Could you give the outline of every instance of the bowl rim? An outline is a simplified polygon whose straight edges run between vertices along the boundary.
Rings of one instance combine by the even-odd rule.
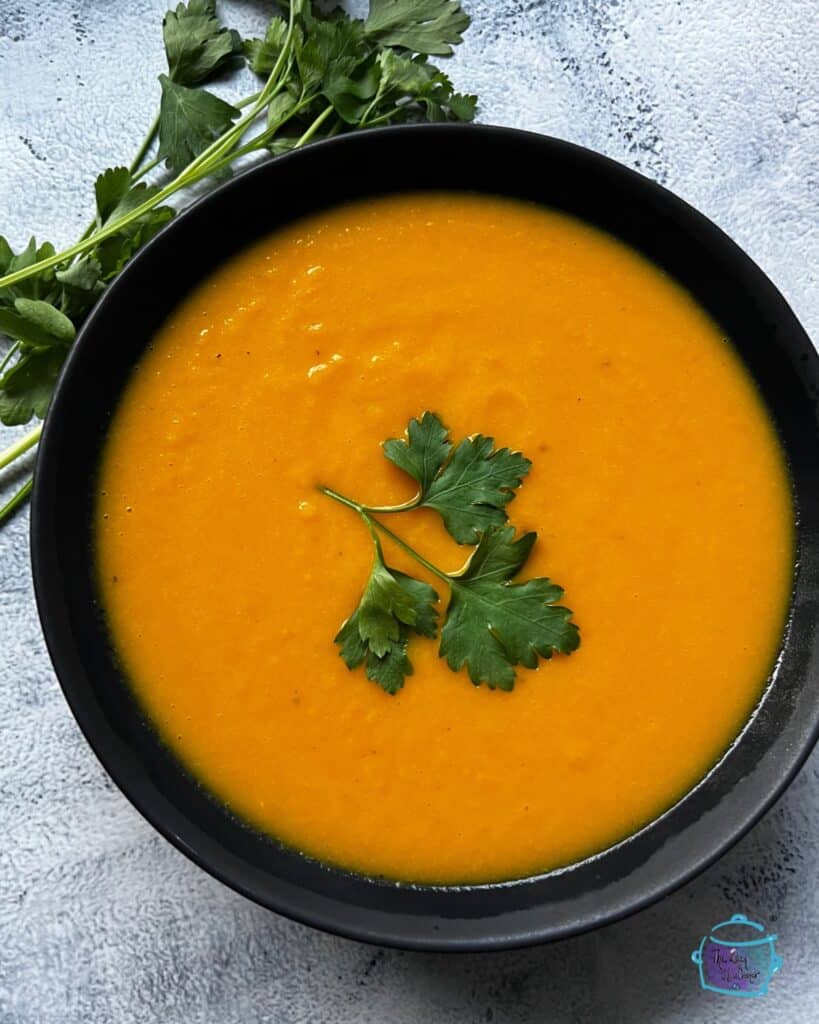
[[[819,737],[819,703],[813,701],[813,716],[789,719],[788,744],[779,743],[773,768],[767,771],[760,793],[749,801],[742,778],[726,797],[736,809],[730,826],[704,825],[709,807],[698,822],[698,842],[673,872],[668,870],[630,896],[606,901],[604,887],[598,900],[578,906],[563,922],[542,921],[530,913],[524,928],[500,914],[470,919],[469,926],[446,925],[447,915],[417,915],[425,923],[408,925],[400,913],[371,909],[362,914],[354,905],[331,899],[306,899],[297,884],[294,891],[272,891],[253,873],[237,872],[235,864],[197,825],[183,818],[136,761],[128,745],[89,701],[88,687],[78,674],[76,644],[69,623],[56,529],[59,465],[71,411],[73,380],[87,350],[98,344],[98,327],[128,292],[136,275],[196,223],[215,216],[228,199],[288,170],[338,159],[355,151],[390,146],[460,144],[547,152],[641,193],[680,219],[759,294],[761,305],[772,308],[799,345],[805,345],[802,375],[819,382],[819,358],[786,301],[757,266],[720,228],[664,187],[605,156],[572,143],[531,132],[488,125],[408,125],[367,130],[322,141],[248,169],[197,200],[160,231],[121,272],[89,315],[61,371],[41,437],[32,501],[30,540],[35,596],[46,642],[62,691],[88,743],[110,777],[138,811],[175,847],[213,876],[250,899],[288,917],[341,936],[406,949],[471,952],[520,947],[562,938],[615,922],[654,903],[704,870],[747,833],[789,785]],[[755,713],[707,776],[674,805],[635,834],[579,864],[594,862],[653,828],[698,793],[742,741],[767,699],[768,689]],[[461,887],[473,893],[526,884],[543,876],[530,879]],[[810,641],[814,646],[802,670],[813,680],[817,664],[815,636],[811,630]],[[457,887],[403,887],[406,892],[433,888],[444,901]],[[315,872],[340,872],[313,861]],[[384,885],[376,879],[363,879],[367,884]],[[810,564],[811,582],[815,587],[814,566]]]

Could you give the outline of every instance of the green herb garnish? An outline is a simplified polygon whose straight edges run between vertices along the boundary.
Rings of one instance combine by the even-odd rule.
[[[342,132],[381,125],[419,121],[471,121],[477,97],[457,94],[447,76],[430,62],[428,56],[448,56],[470,22],[457,0],[371,0],[366,20],[351,19],[342,9],[303,0],[280,0],[262,39],[243,39],[219,20],[214,0],[190,0],[165,13],[162,25],[168,73],[160,76],[159,110],[131,165],[109,168],[95,179],[96,217],[75,244],[58,253],[50,243],[37,244],[33,238],[19,254],[0,236],[0,333],[12,342],[0,359],[0,422],[16,426],[46,414],[56,377],[79,327],[102,292],[141,247],[176,214],[166,200],[205,181],[225,179],[240,158],[281,153]],[[258,89],[233,105],[202,87],[217,75],[245,65],[261,78]],[[0,453],[1,470],[38,444],[40,425]],[[32,485],[29,479],[0,511],[0,524],[25,501]],[[144,181],[153,172],[159,180]]]
[[[412,634],[435,639],[438,632],[437,592],[430,585],[387,566],[378,533],[388,537],[449,589],[450,597],[441,632],[439,653],[453,671],[466,668],[473,683],[510,691],[514,686],[517,665],[536,669],[539,658],[549,659],[554,652],[569,654],[579,646],[580,636],[569,609],[557,605],[564,592],[546,577],[515,582],[537,541],[534,531],[519,536],[507,522],[506,508],[532,465],[520,452],[494,448],[494,438],[475,435],[454,447],[439,416],[428,412],[409,423],[406,439],[385,441],[383,454],[420,484],[419,492],[413,500],[394,506],[366,506],[323,486],[318,490],[360,514],[371,535],[375,552],[371,572],[360,603],[335,636],[342,657],[350,670],[364,666],[367,677],[391,694],[397,693],[413,670],[407,651]],[[406,512],[423,506],[438,511],[448,531],[459,543],[476,545],[466,565],[459,573],[446,573],[426,559],[376,517],[383,514]]]
[[[406,440],[388,440],[384,446],[384,453],[388,459],[415,479],[421,486],[418,496],[402,508],[428,507],[439,512],[449,533],[461,544],[475,544],[490,526],[504,523],[507,518],[505,508],[531,468],[531,462],[520,453],[504,448],[495,451],[493,439],[478,434],[464,440],[453,450],[446,429],[435,414],[425,413],[421,420],[410,421]]]

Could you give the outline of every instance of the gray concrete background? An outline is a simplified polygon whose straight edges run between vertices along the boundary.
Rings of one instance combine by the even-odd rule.
[[[261,910],[205,875],[154,833],[112,786],[78,732],[61,696],[43,645],[31,591],[25,513],[0,534],[0,1020],[4,1024],[249,1024],[253,1022],[440,1024],[552,1022],[803,1022],[819,1020],[819,755],[814,755],[782,801],[730,854],[679,893],[624,923],[560,944],[517,953],[447,957],[380,950],[324,935]],[[711,217],[740,243],[778,284],[813,337],[819,337],[819,298],[816,287],[819,246],[819,17],[813,0],[466,0],[475,22],[449,69],[460,88],[481,94],[480,120],[541,130],[595,148],[661,181]],[[0,230],[18,247],[33,233],[68,245],[89,220],[92,179],[107,164],[128,163],[157,102],[156,74],[163,69],[159,27],[164,0],[0,0]],[[710,925],[740,910],[777,932],[785,964],[765,999],[742,1001],[700,991],[689,954]],[[238,28],[261,24],[269,7],[263,0],[224,0]]]

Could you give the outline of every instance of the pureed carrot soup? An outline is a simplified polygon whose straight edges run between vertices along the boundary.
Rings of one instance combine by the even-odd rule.
[[[181,303],[144,354],[114,418],[101,469],[97,522],[99,579],[115,645],[145,711],[191,772],[237,814],[309,855],[359,871],[403,880],[451,883],[515,878],[563,865],[605,848],[660,814],[702,777],[736,736],[758,699],[779,645],[793,572],[792,506],[782,454],[760,399],[728,341],[685,291],[635,252],[586,224],[532,205],[485,197],[424,194],[380,199],[339,208],[295,224],[236,256]],[[316,490],[321,483],[370,506],[411,500],[419,485],[385,457],[381,444],[427,410],[437,412],[455,443],[479,432],[531,459],[531,470],[505,509],[518,531],[537,530],[538,540],[517,581],[547,576],[561,584],[582,640],[576,652],[518,668],[512,692],[477,685],[438,656],[438,641],[413,635],[407,652],[415,670],[395,696],[344,663],[334,638],[361,598],[373,561],[373,541],[359,514]],[[457,544],[434,508],[379,518],[439,568],[454,573],[474,549]],[[448,588],[381,533],[385,563],[436,587],[444,620]]]

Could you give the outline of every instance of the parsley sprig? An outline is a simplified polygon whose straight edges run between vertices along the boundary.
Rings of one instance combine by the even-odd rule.
[[[381,125],[421,121],[470,121],[475,113],[476,97],[457,93],[446,75],[428,57],[450,55],[470,22],[457,0],[371,0],[365,20],[353,19],[341,9],[303,0],[280,0],[262,38],[243,39],[220,21],[214,0],[187,0],[166,13],[162,25],[168,73],[160,75],[159,110],[130,165],[108,168],[95,179],[95,217],[77,242],[62,251],[33,239],[18,253],[0,235],[0,331],[11,343],[0,359],[0,422],[14,427],[45,416],[57,375],[81,324],[103,291],[142,246],[176,215],[168,200],[206,181],[222,181],[241,158],[282,153],[342,132]],[[228,103],[203,87],[217,76],[246,65],[259,77],[259,88],[236,103]],[[40,425],[0,453],[0,471],[36,446],[41,430]],[[29,479],[0,510],[1,524],[26,500],[32,486]]]
[[[413,634],[434,639],[438,634],[438,594],[432,586],[387,566],[378,533],[387,537],[449,589],[449,601],[441,631],[439,653],[454,672],[465,668],[474,684],[507,690],[513,689],[518,665],[536,669],[541,658],[549,660],[554,652],[568,654],[577,649],[581,637],[570,610],[557,604],[564,591],[546,577],[517,581],[537,539],[533,531],[517,536],[514,526],[508,525],[506,508],[532,465],[521,453],[494,447],[494,438],[475,435],[454,446],[440,417],[429,411],[409,423],[405,439],[384,442],[384,455],[419,483],[418,495],[406,503],[390,506],[366,506],[322,485],[319,491],[358,513],[372,537],[374,553],[370,575],[358,606],[334,638],[349,669],[364,667],[367,677],[394,695],[414,671],[407,650]],[[377,517],[381,515],[405,512],[422,507],[438,510],[448,531],[459,543],[476,545],[464,567],[458,573],[447,573],[428,560]]]

